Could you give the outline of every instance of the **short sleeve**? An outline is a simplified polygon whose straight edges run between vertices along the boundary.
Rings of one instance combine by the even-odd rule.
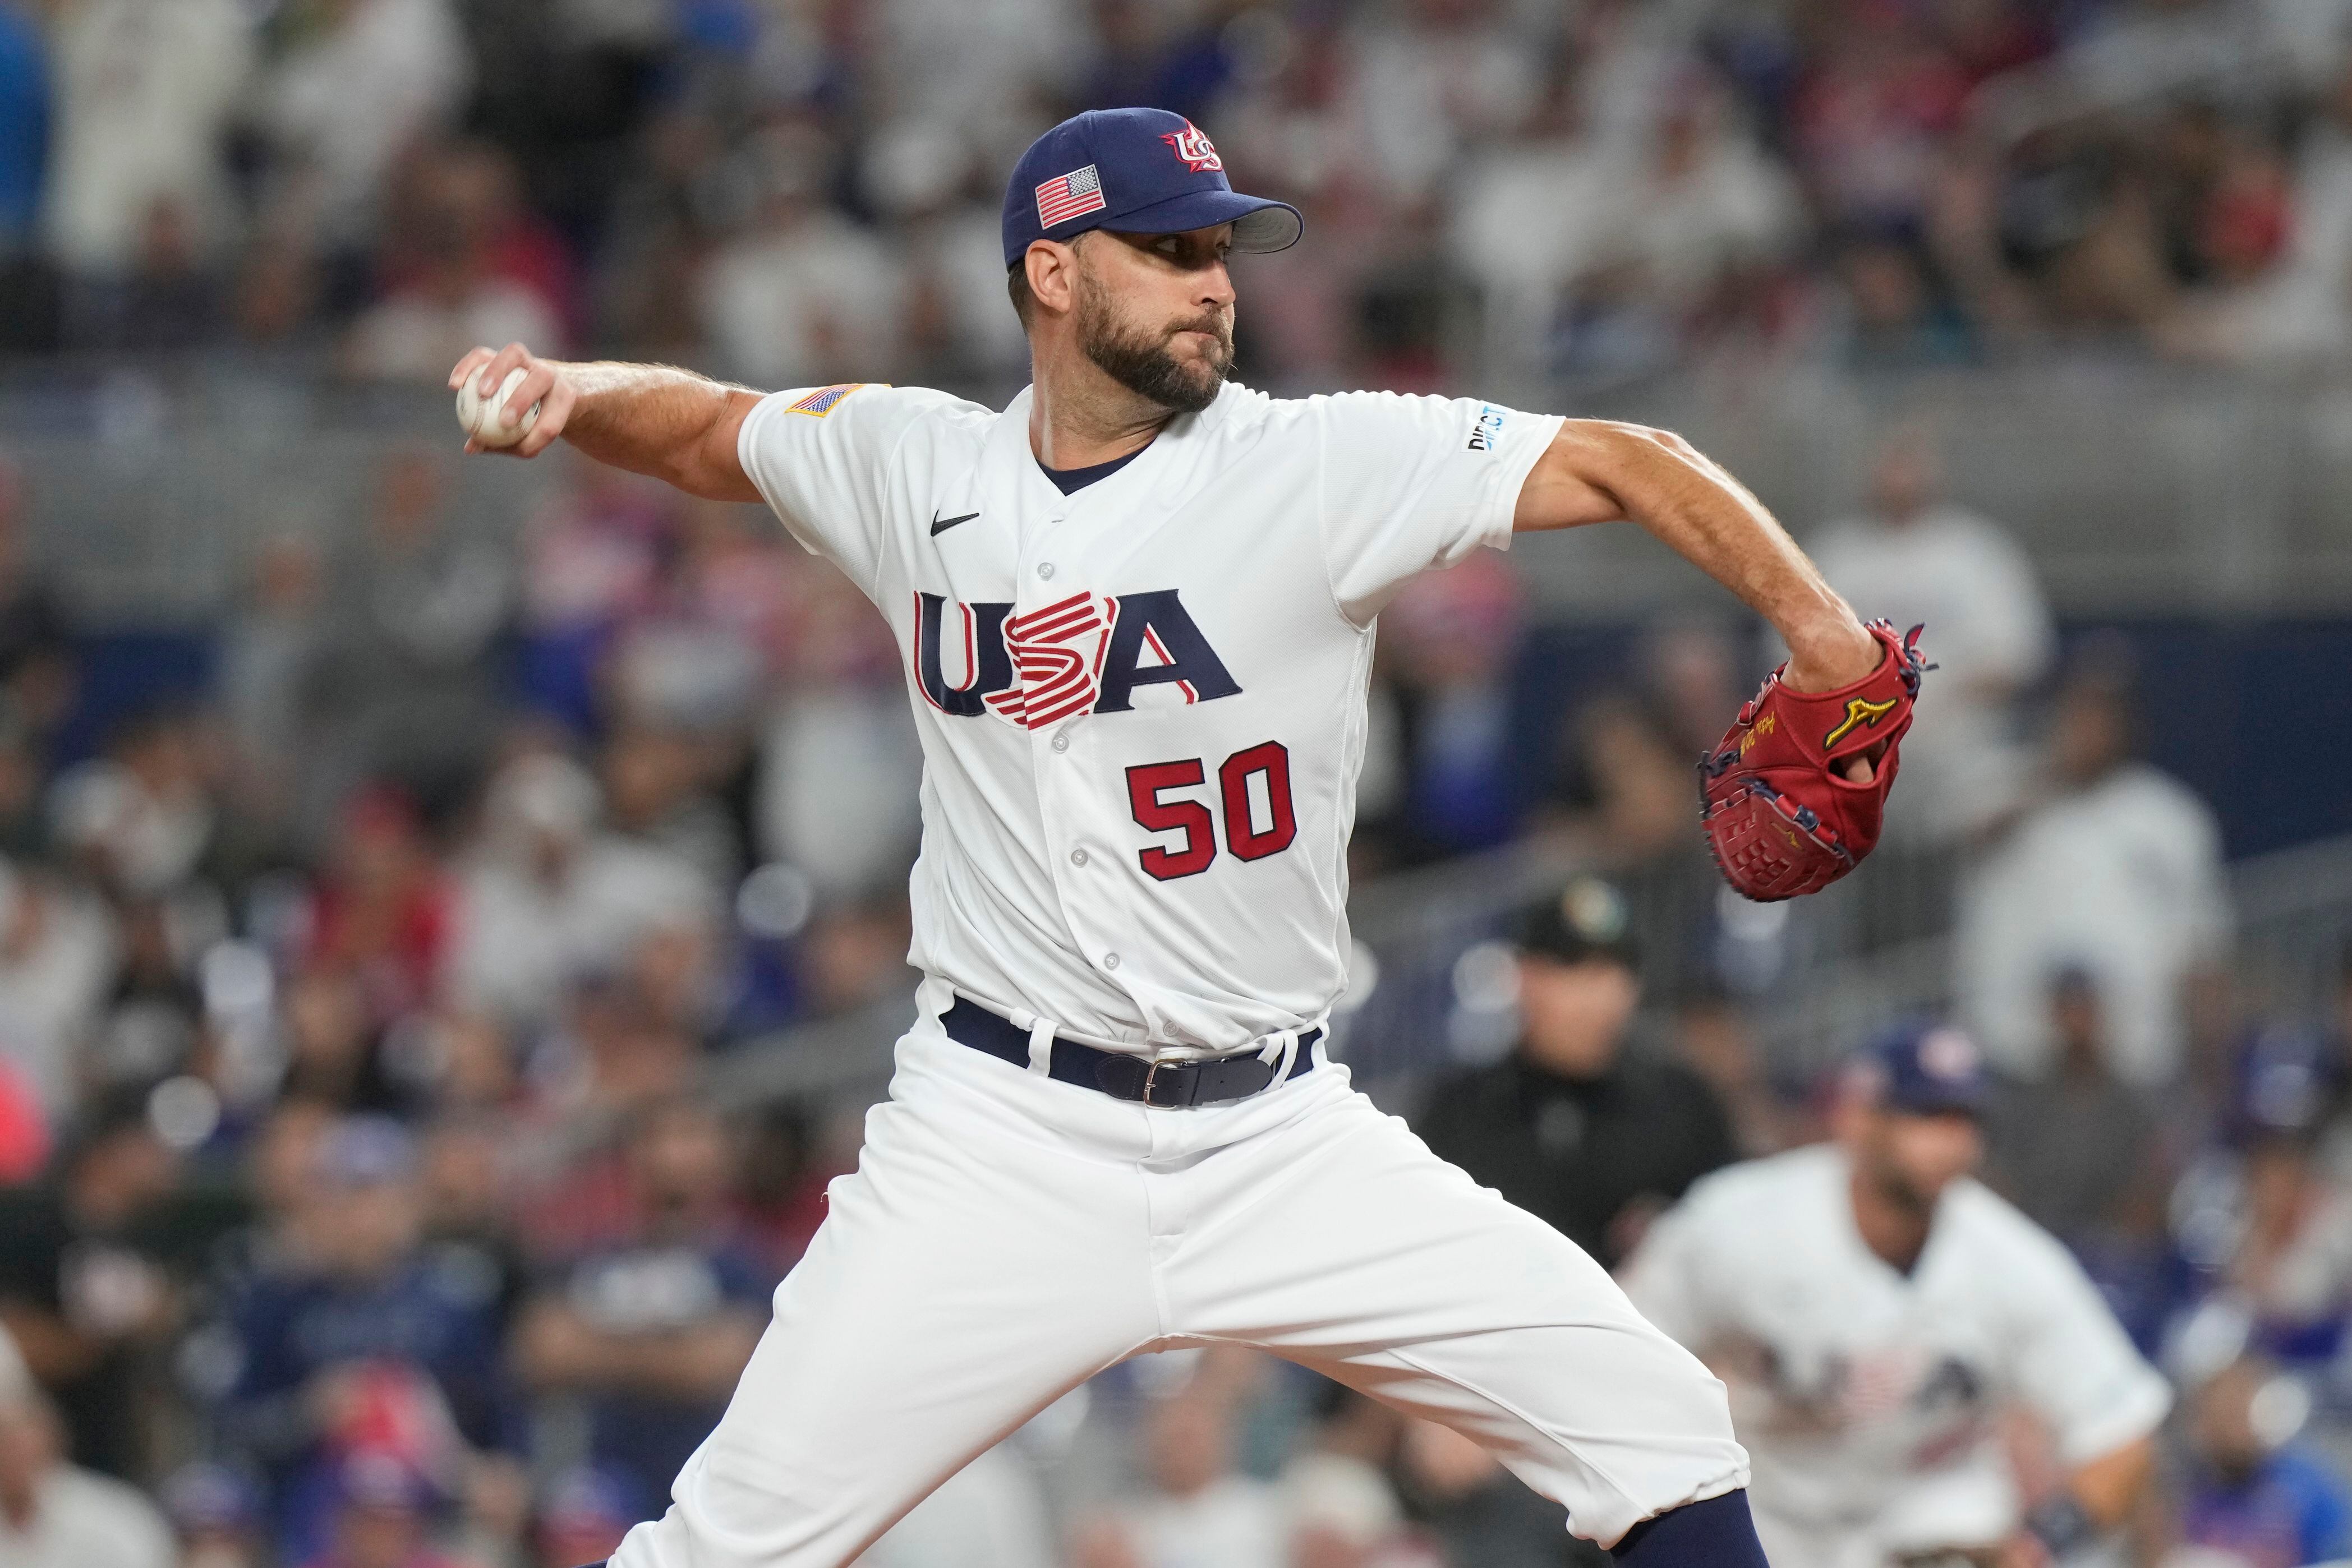
[[[890,465],[899,444],[921,416],[954,401],[929,391],[873,383],[846,383],[780,392],[763,397],[745,418],[739,437],[739,458],[745,472],[794,538],[810,551],[832,560],[871,594],[882,555]]]
[[[2019,1236],[2022,1246],[2002,1293],[2013,1307],[2011,1379],[2019,1396],[2048,1423],[2063,1462],[2082,1465],[2145,1437],[2161,1423],[2172,1402],[2168,1384],[2137,1351],[2082,1269],[2056,1241],[2037,1232]]]
[[[1309,400],[1312,439],[1318,443],[1323,539],[1334,595],[1350,621],[1368,624],[1403,581],[1426,568],[1456,563],[1480,546],[1508,548],[1519,490],[1562,423],[1560,417],[1529,414],[1482,400],[1357,392]]]

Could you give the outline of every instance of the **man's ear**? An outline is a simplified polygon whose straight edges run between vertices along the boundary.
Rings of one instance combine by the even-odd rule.
[[[1033,298],[1046,310],[1065,314],[1074,308],[1077,262],[1076,245],[1047,240],[1033,243],[1023,259]]]

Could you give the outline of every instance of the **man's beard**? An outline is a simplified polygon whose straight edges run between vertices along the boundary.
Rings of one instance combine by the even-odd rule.
[[[1108,296],[1082,276],[1079,284],[1078,339],[1082,352],[1118,383],[1148,401],[1179,413],[1198,413],[1213,403],[1233,364],[1234,350],[1230,327],[1222,317],[1211,311],[1156,335],[1141,329],[1125,329],[1114,316]],[[1169,343],[1175,332],[1190,330],[1211,334],[1216,340],[1217,348],[1199,361],[1181,361],[1172,353]]]
[[[1927,1192],[1906,1173],[1890,1165],[1874,1173],[1874,1184],[1882,1198],[1904,1213],[1906,1218],[1922,1222],[1931,1222],[1939,1203],[1940,1192]]]

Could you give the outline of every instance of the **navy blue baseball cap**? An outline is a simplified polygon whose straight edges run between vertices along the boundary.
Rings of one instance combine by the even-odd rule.
[[[1895,1025],[1866,1046],[1851,1065],[1853,1077],[1866,1096],[1880,1108],[1915,1116],[1958,1113],[1979,1117],[1988,1108],[1991,1087],[1980,1051],[1968,1034],[1951,1024],[1927,1019],[1912,1019]]]
[[[1299,212],[1286,203],[1234,193],[1209,138],[1181,115],[1152,108],[1088,110],[1065,120],[1033,141],[1017,163],[1009,181],[1003,206],[1003,236],[1007,269],[1016,265],[1038,239],[1067,241],[1092,228],[1135,234],[1178,234],[1232,223],[1235,251],[1276,252],[1297,242],[1303,227]]]

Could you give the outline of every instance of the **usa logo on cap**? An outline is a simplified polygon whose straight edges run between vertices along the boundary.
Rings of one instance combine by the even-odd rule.
[[[1165,133],[1161,137],[1192,172],[1223,171],[1223,165],[1209,137],[1188,120],[1181,132]]]
[[[1034,190],[1041,225],[1048,229],[1073,218],[1106,209],[1106,200],[1097,166],[1092,164],[1041,183]]]

